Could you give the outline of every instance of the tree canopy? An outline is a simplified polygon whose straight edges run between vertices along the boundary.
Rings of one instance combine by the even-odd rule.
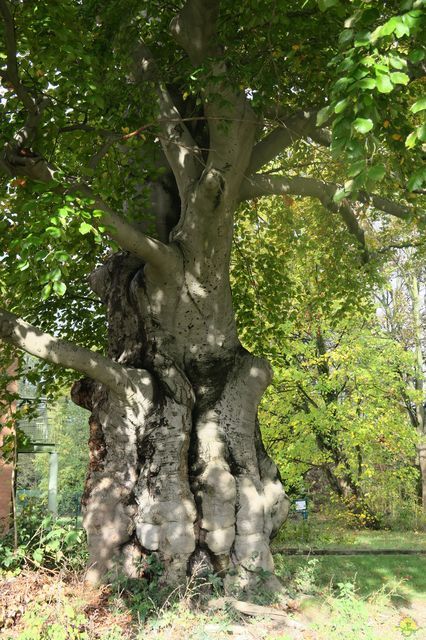
[[[174,122],[165,112],[158,121],[156,83],[165,82],[188,129],[201,147],[208,144],[205,109],[207,81],[209,101],[218,105],[217,126],[228,127],[226,97],[221,92],[222,72],[229,83],[247,94],[254,118],[259,118],[258,138],[241,198],[274,193],[317,197],[329,210],[338,212],[360,244],[366,244],[363,217],[379,209],[402,219],[419,219],[417,200],[422,187],[421,144],[424,138],[422,85],[424,54],[422,39],[423,2],[308,1],[302,4],[288,2],[284,8],[270,2],[247,2],[237,8],[234,3],[221,2],[216,29],[224,65],[221,72],[213,71],[214,58],[196,52],[185,58],[170,33],[169,24],[180,3],[145,2],[83,2],[0,3],[3,20],[1,131],[3,142],[2,292],[9,309],[51,330],[61,317],[61,334],[90,347],[103,344],[102,324],[96,321],[98,307],[87,292],[84,277],[120,240],[115,211],[153,233],[149,184],[162,170],[155,143]],[[201,10],[215,14],[219,7],[214,3],[200,4]],[[267,174],[253,175],[276,157]],[[355,196],[359,205],[349,204],[346,197]],[[361,189],[378,190],[379,196]]]

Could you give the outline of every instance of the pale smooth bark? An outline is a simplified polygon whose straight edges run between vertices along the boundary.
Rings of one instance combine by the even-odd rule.
[[[137,378],[143,381],[146,391],[152,386],[148,372],[141,371],[135,372],[129,370],[101,354],[60,339],[41,330],[0,307],[0,339],[19,348],[36,357],[51,363],[80,372],[100,382],[120,395],[128,397],[135,394],[134,385]]]

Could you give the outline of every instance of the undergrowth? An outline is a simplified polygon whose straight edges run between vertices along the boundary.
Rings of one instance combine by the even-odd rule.
[[[17,518],[17,526],[18,538],[17,543],[15,547],[12,530],[0,539],[0,574],[15,575],[24,567],[29,566],[34,568],[41,567],[52,569],[83,570],[87,560],[87,554],[84,530],[75,528],[73,520],[69,518],[56,518],[51,514],[46,514],[46,506],[38,501],[28,501]]]

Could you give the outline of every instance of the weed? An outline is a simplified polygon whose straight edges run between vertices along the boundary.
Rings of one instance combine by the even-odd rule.
[[[85,535],[83,530],[74,528],[69,519],[56,519],[52,514],[46,515],[43,506],[38,503],[28,502],[23,509],[18,518],[18,547],[14,550],[11,533],[0,540],[0,573],[6,573],[10,575],[17,575],[23,566],[28,565],[53,569],[61,567],[71,570],[83,569],[85,565],[87,556],[85,544]]]
[[[404,637],[410,637],[414,635],[419,630],[419,626],[417,624],[413,619],[409,617],[404,617],[401,621],[398,627],[399,631],[401,632]]]
[[[307,562],[297,568],[293,578],[293,584],[297,591],[307,594],[314,594],[318,592],[318,588],[316,584],[316,576],[319,562],[317,558],[312,558],[305,561]]]
[[[84,629],[87,621],[84,615],[78,612],[69,604],[65,603],[62,607],[56,607],[55,612],[57,619],[52,622],[52,611],[47,608],[37,604],[30,607],[23,617],[24,629],[19,635],[17,640],[89,640],[88,632]]]

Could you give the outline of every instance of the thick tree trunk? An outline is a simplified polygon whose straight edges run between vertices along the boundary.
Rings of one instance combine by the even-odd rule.
[[[73,387],[73,399],[91,410],[91,460],[84,498],[84,526],[87,532],[90,556],[89,580],[95,583],[116,569],[132,576],[140,575],[140,561],[146,554],[157,552],[164,567],[166,582],[177,583],[202,562],[206,569],[227,575],[227,586],[237,585],[249,588],[267,571],[273,573],[273,562],[268,543],[287,516],[288,504],[277,469],[263,448],[257,418],[257,407],[272,375],[267,362],[246,352],[237,339],[228,274],[232,227],[232,211],[228,212],[218,197],[212,196],[204,217],[211,216],[208,233],[186,235],[191,221],[191,204],[172,233],[171,244],[175,258],[173,268],[166,275],[124,252],[115,255],[91,276],[91,285],[107,306],[109,331],[109,357],[134,370],[134,395],[125,401],[101,385],[84,380]]]

